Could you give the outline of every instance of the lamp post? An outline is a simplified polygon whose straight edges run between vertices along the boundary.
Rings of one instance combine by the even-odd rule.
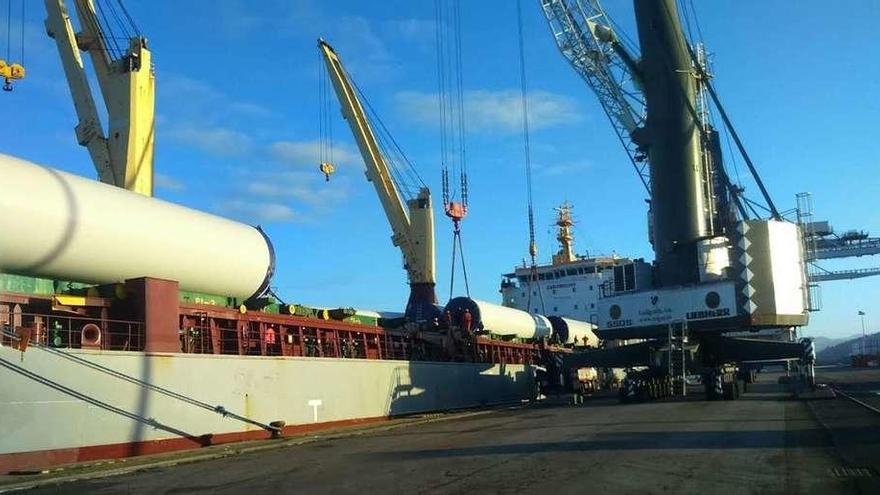
[[[862,338],[862,350],[861,354],[866,356],[866,327],[865,320],[866,312],[859,310],[858,314],[861,320],[861,327],[863,335]]]

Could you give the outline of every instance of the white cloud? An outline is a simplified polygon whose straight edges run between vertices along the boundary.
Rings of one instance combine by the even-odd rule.
[[[314,208],[325,209],[332,207],[348,198],[349,194],[349,188],[347,182],[340,180],[335,181],[331,180],[329,184],[323,184],[319,186],[310,187],[303,185],[296,186],[291,189],[290,194],[293,198]]]
[[[349,71],[360,79],[384,80],[394,73],[397,65],[383,37],[390,36],[400,37],[406,35],[414,36],[420,28],[414,23],[404,22],[399,27],[383,22],[374,22],[366,17],[358,15],[347,15],[337,6],[331,6],[319,0],[291,0],[268,2],[260,2],[262,8],[258,12],[251,5],[257,2],[242,0],[225,0],[217,3],[216,14],[219,18],[219,28],[237,38],[248,36],[258,44],[269,32],[272,37],[302,37],[304,34],[313,39],[319,36],[324,37],[340,53]]]
[[[173,177],[159,173],[154,174],[154,185],[158,188],[174,192],[180,192],[186,190],[186,185],[181,181]]]
[[[270,146],[270,154],[279,162],[285,164],[300,167],[304,166],[317,168],[320,160],[321,145],[320,141],[313,140],[311,141],[277,141]],[[334,144],[333,149],[333,159],[336,166],[346,166],[359,165],[363,163],[360,155],[351,151],[346,147],[338,144]]]
[[[238,118],[264,118],[272,114],[271,110],[256,103],[236,100],[215,87],[209,84],[182,74],[171,72],[162,73],[157,76],[158,81],[157,86],[158,100],[161,104],[162,110],[175,120],[193,122],[212,123],[233,117]]]
[[[406,18],[407,19],[390,20],[385,22],[384,26],[389,33],[411,41],[421,42],[425,43],[429,42],[433,44],[435,39],[435,21],[430,19]]]
[[[368,19],[360,16],[344,16],[337,18],[326,16],[317,21],[324,27],[323,33],[327,35],[327,42],[331,44],[337,52],[355,81],[372,80],[385,81],[397,74],[398,65],[385,42]]]
[[[245,185],[245,192],[248,194],[260,197],[271,197],[278,198],[288,196],[290,192],[287,186],[279,182],[267,179],[265,180],[261,180],[253,181]]]
[[[563,162],[548,164],[540,164],[535,166],[537,173],[543,176],[553,177],[576,174],[584,171],[593,167],[593,163],[588,161],[580,161],[578,162]]]
[[[261,118],[266,117],[272,114],[272,111],[265,107],[254,103],[244,102],[233,102],[227,105],[229,111],[246,116]]]
[[[344,16],[339,21],[339,29],[341,33],[345,33],[345,45],[357,46],[360,52],[368,54],[367,60],[386,62],[391,59],[391,55],[385,44],[374,30],[369,20],[364,17],[358,16]]]
[[[470,130],[485,132],[520,132],[522,128],[522,115],[521,92],[513,90],[471,90],[464,93],[465,125]],[[530,130],[536,130],[558,126],[581,120],[575,100],[568,96],[540,90],[528,92],[528,114]],[[439,125],[438,97],[436,93],[426,93],[407,91],[395,95],[398,110],[412,121],[424,124]]]
[[[313,208],[325,209],[331,207],[348,198],[350,190],[350,179],[343,177],[335,177],[326,182],[316,167],[314,174],[281,172],[262,174],[244,185],[244,192],[249,196],[266,200],[288,200],[298,202]]]
[[[240,220],[251,223],[283,223],[297,220],[300,216],[290,207],[281,203],[239,199],[227,202],[221,205],[217,208],[221,214]]]
[[[228,157],[242,155],[250,149],[253,143],[251,138],[242,132],[222,127],[214,127],[186,125],[175,127],[167,131],[168,138],[179,143],[196,148],[216,156]]]

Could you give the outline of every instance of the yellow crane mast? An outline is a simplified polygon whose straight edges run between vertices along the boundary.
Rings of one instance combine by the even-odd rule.
[[[55,39],[79,122],[75,129],[78,143],[87,148],[101,181],[148,196],[153,195],[153,156],[155,133],[155,79],[146,39],[134,29],[135,35],[128,37],[128,46],[118,46],[118,36],[100,23],[96,13],[94,0],[73,0],[81,30],[75,31],[64,0],[44,0],[47,12],[46,26],[48,35]],[[85,71],[80,51],[89,52],[108,115],[108,129],[105,135]]]
[[[411,289],[406,315],[417,321],[433,317],[433,306],[437,301],[435,289],[435,251],[433,211],[430,189],[422,186],[415,198],[405,199],[396,185],[386,159],[352,82],[344,69],[338,56],[331,46],[323,40],[319,40],[319,48],[342,109],[342,113],[349,125],[365,163],[367,179],[373,184],[392,230],[392,243],[401,250]]]

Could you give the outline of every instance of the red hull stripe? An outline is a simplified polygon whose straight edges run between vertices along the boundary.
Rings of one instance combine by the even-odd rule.
[[[244,441],[266,439],[270,438],[269,432],[261,430],[204,435],[193,439],[180,437],[176,438],[147,441],[122,443],[4,454],[0,454],[0,475],[18,471],[30,471],[58,465],[165,453],[175,451],[196,449],[208,446]],[[347,426],[375,423],[388,420],[387,416],[376,417],[287,426],[283,430],[283,435],[287,436]]]

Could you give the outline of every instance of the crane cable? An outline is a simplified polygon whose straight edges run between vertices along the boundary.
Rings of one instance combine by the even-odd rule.
[[[451,276],[450,279],[450,300],[452,299],[453,295],[455,275],[456,255],[457,250],[461,259],[463,278],[466,296],[470,298],[469,289],[469,285],[467,272],[464,255],[464,250],[461,239],[460,229],[455,229],[453,234],[452,251]]]
[[[460,225],[468,210],[468,189],[465,140],[466,130],[464,110],[461,27],[461,0],[435,0],[435,45],[437,65],[438,99],[441,128],[440,133],[442,194],[444,213],[453,221],[452,257],[450,283],[450,300],[453,296],[455,288],[455,271],[458,257],[461,261],[466,295],[470,298],[469,285],[462,242]],[[458,177],[458,188],[454,189],[450,187],[450,175]]]
[[[528,108],[527,81],[525,67],[524,42],[521,0],[517,0],[518,49],[521,87],[521,98],[525,168],[526,174],[528,209],[529,251],[531,261],[529,281],[528,309],[531,313],[531,283],[537,280],[537,246],[535,238],[535,231],[532,186],[532,169],[531,165]],[[540,299],[541,313],[545,312],[543,296],[538,285],[538,295]]]
[[[7,40],[6,42],[7,44],[6,57],[8,61],[11,57],[11,35],[12,13],[12,0],[7,0]]]
[[[439,101],[441,164],[443,171],[443,194],[444,206],[448,205],[458,197],[463,206],[467,205],[466,129],[464,110],[460,0],[435,0],[435,46],[437,58],[438,103]],[[459,189],[452,189],[449,184],[450,175],[459,179]]]
[[[0,72],[4,81],[2,88],[4,92],[9,92],[13,90],[12,81],[18,79],[24,78],[25,74],[24,64],[25,28],[25,1],[21,0],[20,41],[20,55],[18,63],[13,63],[11,59],[12,55],[12,48],[13,0],[7,0],[6,25],[7,36],[6,39],[6,59],[0,62]]]
[[[319,146],[319,170],[324,174],[326,182],[330,182],[330,177],[335,171],[335,163],[333,153],[333,133],[331,113],[331,103],[329,75],[323,66],[324,64],[322,57],[319,51],[317,60],[318,64],[318,104]]]

